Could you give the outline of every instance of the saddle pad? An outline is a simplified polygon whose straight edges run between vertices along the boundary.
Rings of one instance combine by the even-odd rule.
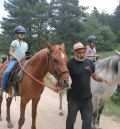
[[[19,72],[18,73],[18,81],[21,81],[23,76],[24,70],[21,68]],[[27,68],[28,60],[26,60],[23,65],[24,66],[22,66],[25,70],[26,66]]]

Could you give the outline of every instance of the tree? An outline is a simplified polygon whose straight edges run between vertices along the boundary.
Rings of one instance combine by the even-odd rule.
[[[117,42],[120,42],[120,2],[116,9],[113,16],[111,25],[112,31],[116,34],[117,38]]]
[[[69,43],[69,44],[68,48],[70,46],[71,46],[70,44],[72,44],[80,40],[78,33],[83,30],[82,23],[82,18],[86,16],[85,15],[83,11],[78,5],[78,0],[52,0],[50,4],[50,24],[52,29],[54,30],[53,37],[57,36],[59,38],[57,38],[59,42],[62,42]]]
[[[100,12],[96,9],[98,8],[94,8],[93,12],[91,13],[95,15],[95,16],[101,24],[107,26],[111,24],[112,16],[113,15],[110,15],[107,13],[103,11],[101,12],[103,13],[98,13]]]

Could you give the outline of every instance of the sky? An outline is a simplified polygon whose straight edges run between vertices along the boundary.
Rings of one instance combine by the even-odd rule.
[[[4,0],[0,0],[0,19],[1,21],[2,17],[7,16],[7,12],[4,10],[4,5],[3,7]]]
[[[119,2],[120,0],[79,0],[79,4],[85,6],[89,6],[89,8],[87,12],[91,12],[91,9],[92,11],[95,6],[97,8],[99,12],[104,11],[110,14],[112,14],[116,8],[119,4]],[[4,9],[4,5],[3,7],[4,0],[0,0],[0,21],[2,18],[3,17],[7,16],[7,13]],[[51,0],[47,0],[49,1]]]
[[[113,13],[118,5],[119,5],[119,2],[120,0],[79,0],[80,5],[87,6],[89,6],[88,13],[89,11],[90,13],[91,9],[92,11],[95,6],[99,12],[105,11],[106,12],[110,14],[114,14]]]

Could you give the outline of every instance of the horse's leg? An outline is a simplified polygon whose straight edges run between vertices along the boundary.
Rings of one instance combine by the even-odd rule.
[[[3,99],[2,95],[0,95],[0,122],[2,119],[1,112],[1,108]]]
[[[13,125],[11,121],[10,114],[10,108],[12,100],[12,97],[8,97],[6,100],[6,108],[7,106],[6,115],[7,113],[6,119],[8,123],[7,126],[9,128],[13,128]]]
[[[91,124],[92,128],[92,129],[96,129],[96,119],[98,114],[99,100],[97,97],[93,97],[92,99],[93,107],[93,112],[92,125]]]
[[[29,101],[30,100],[23,97],[21,97],[20,108],[20,117],[18,123],[18,129],[21,129],[23,124],[24,124],[25,118],[25,112],[26,106]]]
[[[98,114],[97,117],[96,122],[96,124],[99,128],[100,117],[102,113],[104,107],[105,101],[104,99],[100,99],[99,104]]]
[[[62,108],[62,104],[63,94],[65,93],[61,92],[59,94],[59,101],[60,99],[59,108],[59,115],[62,116],[64,115]]]
[[[36,129],[36,122],[37,110],[37,106],[40,99],[40,97],[36,99],[33,99],[32,102],[32,124],[31,129]]]

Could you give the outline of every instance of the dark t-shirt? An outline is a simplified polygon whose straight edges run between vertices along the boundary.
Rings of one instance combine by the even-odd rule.
[[[95,72],[95,67],[93,63],[88,59],[84,59],[86,60],[81,62],[75,60],[74,58],[72,59],[68,62],[68,67],[70,74],[70,75],[72,79],[72,83],[71,90],[70,88],[67,92],[67,98],[76,99],[86,99],[92,97],[90,86],[90,78],[91,74]]]

